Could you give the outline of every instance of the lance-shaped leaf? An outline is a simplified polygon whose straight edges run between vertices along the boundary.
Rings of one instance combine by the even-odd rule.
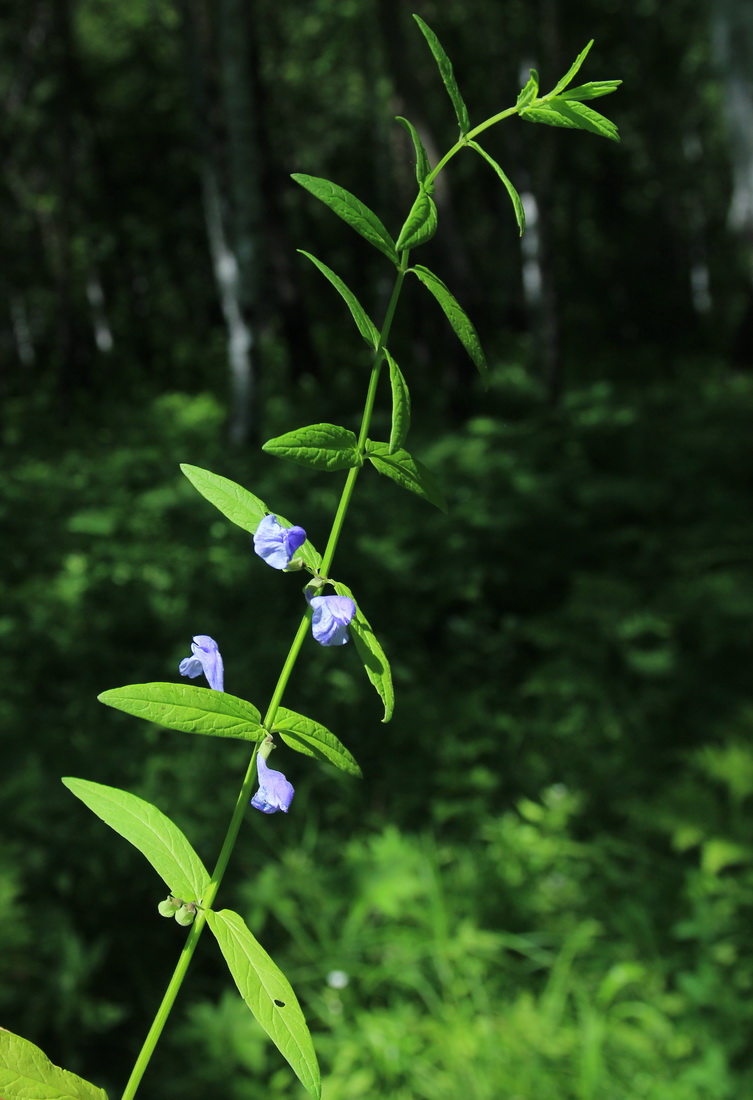
[[[105,1091],[74,1074],[52,1063],[42,1050],[29,1041],[0,1027],[0,1093],[5,1100],[108,1100]]]
[[[577,87],[569,89],[561,94],[561,98],[567,100],[584,100],[596,98],[612,93],[622,84],[622,80],[610,80],[606,81],[593,81]]]
[[[403,125],[408,132],[412,140],[414,146],[416,157],[416,175],[419,185],[423,187],[426,179],[430,172],[430,167],[427,154],[418,132],[409,120],[401,116],[397,116],[396,120]]]
[[[516,103],[517,109],[522,109],[532,102],[537,96],[539,88],[538,75],[537,70],[531,69],[529,79],[521,90],[517,97]]]
[[[198,467],[183,463],[180,466],[182,472],[196,489],[203,496],[236,525],[253,535],[259,523],[269,511],[264,502],[244,488],[231,480]]]
[[[308,1092],[317,1100],[321,1094],[321,1078],[311,1036],[297,998],[288,980],[255,938],[240,915],[230,910],[213,911],[207,911],[207,921],[216,939],[240,994],[258,1022],[270,1037]]]
[[[417,247],[431,239],[436,234],[437,224],[437,210],[433,198],[421,187],[410,212],[400,232],[397,243],[398,250],[409,250]]]
[[[384,352],[388,364],[392,398],[392,407],[391,430],[388,452],[392,453],[401,448],[407,436],[410,427],[411,407],[410,394],[404,377],[399,367],[389,351],[385,347]]]
[[[390,478],[402,487],[422,497],[443,511],[447,512],[447,504],[443,494],[436,480],[426,467],[403,449],[391,450],[387,444],[368,440],[367,445],[367,456],[378,472]]]
[[[356,602],[356,614],[349,625],[356,649],[368,677],[381,699],[384,707],[383,723],[390,721],[394,708],[394,691],[390,665],[385,654],[370,625],[354,598],[352,591],[343,582],[334,582],[334,588],[338,595],[346,596]]]
[[[521,111],[519,116],[526,121],[571,129],[584,130],[615,141],[620,140],[616,125],[611,121],[579,101],[558,97]]]
[[[542,98],[547,100],[558,95],[565,89],[575,76],[582,66],[594,43],[593,38],[577,57],[569,69],[548,95]]]
[[[181,464],[180,468],[192,485],[229,520],[249,533],[254,534],[259,524],[269,510],[263,502],[247,490],[231,480],[198,467],[187,464]],[[294,561],[300,559],[316,573],[321,563],[321,556],[307,539],[294,556]],[[281,525],[287,527],[294,525],[278,513],[277,518]]]
[[[291,178],[302,186],[321,201],[392,261],[397,264],[398,258],[395,243],[377,215],[351,193],[328,180],[299,173],[294,173]]]
[[[300,714],[283,707],[279,707],[276,714],[273,728],[289,747],[305,755],[328,762],[351,775],[362,777],[361,769],[352,755],[330,731],[320,724]]]
[[[433,295],[439,304],[453,329],[480,373],[486,385],[488,383],[488,367],[476,330],[465,312],[443,282],[427,268],[420,264],[409,268]]]
[[[267,735],[261,724],[260,713],[251,703],[227,693],[208,688],[178,683],[156,682],[130,685],[105,691],[98,696],[100,702],[135,716],[174,730],[196,734],[234,738],[255,742],[262,740]]]
[[[373,349],[377,348],[379,344],[379,333],[374,324],[368,316],[355,295],[335,272],[311,254],[299,248],[300,253],[308,258],[325,276],[340,294],[346,303],[352,315],[358,330],[369,347]]]
[[[517,191],[498,163],[477,143],[472,140],[468,142],[468,146],[478,152],[490,165],[495,171],[501,180],[509,195],[513,205],[520,236],[523,235],[525,228],[525,214],[523,204]]]
[[[262,449],[266,452],[316,470],[333,471],[355,467],[363,464],[358,450],[356,437],[353,432],[337,425],[322,423],[296,429],[266,442]]]
[[[436,35],[418,15],[413,15],[429,46],[439,69],[441,76],[454,107],[461,134],[465,134],[470,128],[470,122],[468,112],[456,82],[452,65]]]
[[[146,858],[174,895],[188,901],[201,899],[210,881],[209,874],[182,831],[154,805],[126,791],[77,778],[66,777],[61,780],[67,788],[107,824],[137,848]]]

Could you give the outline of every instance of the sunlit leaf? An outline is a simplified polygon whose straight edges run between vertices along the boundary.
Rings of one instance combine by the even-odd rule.
[[[427,42],[435,59],[442,78],[455,110],[461,134],[465,134],[470,128],[470,122],[468,112],[455,78],[452,64],[434,32],[428,26],[418,15],[414,14],[413,18],[415,19]]]
[[[474,141],[469,141],[468,146],[478,152],[496,172],[507,190],[513,205],[520,236],[523,235],[525,228],[525,214],[523,204],[517,191],[507,176],[497,162],[478,144]]]
[[[326,423],[322,423],[299,428],[267,441],[262,448],[265,452],[317,470],[334,471],[359,466],[362,460],[358,450],[356,437],[353,432],[340,426]]]
[[[309,718],[283,707],[279,707],[274,720],[273,728],[290,748],[301,753],[330,763],[347,773],[360,777],[363,773],[352,755],[328,729]]]
[[[52,1063],[42,1050],[29,1041],[0,1027],[0,1091],[4,1100],[107,1100],[106,1092],[71,1072]]]
[[[251,741],[261,741],[265,735],[258,710],[251,703],[227,693],[189,684],[156,682],[130,685],[105,691],[98,696],[100,702],[135,716],[174,730],[196,734],[235,738]]]
[[[200,900],[211,878],[202,862],[181,830],[154,805],[126,791],[77,778],[66,777],[61,780],[67,788],[107,824],[137,848],[154,868],[174,895],[186,901]]]
[[[385,356],[389,370],[392,398],[391,431],[389,445],[389,452],[392,453],[402,447],[410,428],[411,406],[410,394],[404,377],[398,365],[388,350],[385,348]]]
[[[421,265],[416,265],[408,270],[413,272],[434,296],[461,342],[476,366],[484,381],[488,384],[488,367],[476,330],[465,312],[443,282],[427,268]]]
[[[258,1022],[269,1036],[309,1093],[317,1100],[321,1094],[321,1078],[311,1036],[297,998],[286,977],[255,938],[240,915],[230,910],[225,909],[217,912],[207,911],[207,922],[216,939],[240,994]]]
[[[580,69],[594,43],[593,38],[577,57],[569,69],[548,95],[544,98],[547,100],[558,95],[565,89],[575,76]]]
[[[443,511],[447,512],[447,503],[437,481],[427,468],[403,449],[391,451],[389,445],[379,442],[367,441],[367,456],[379,473],[388,477],[402,487],[422,497]]]
[[[532,102],[537,96],[539,88],[538,75],[536,70],[532,69],[528,80],[517,96],[516,105],[518,109],[522,109]]]
[[[299,173],[294,173],[291,178],[320,200],[368,241],[394,262],[398,262],[396,247],[390,235],[378,217],[364,204],[351,193],[328,180]]]
[[[409,134],[413,143],[416,155],[416,175],[419,185],[423,186],[427,177],[431,171],[426,151],[417,130],[409,120],[401,116],[397,116],[397,121],[402,124]]]
[[[368,316],[353,292],[347,286],[340,277],[327,266],[311,254],[299,248],[300,253],[308,258],[325,276],[340,294],[348,306],[359,332],[369,347],[376,349],[379,343],[379,333],[374,324]]]
[[[616,125],[611,121],[579,101],[562,98],[556,98],[531,108],[527,108],[520,113],[520,117],[527,121],[565,128],[583,130],[616,141],[620,140]]]
[[[430,240],[436,232],[437,226],[437,210],[433,198],[421,187],[399,235],[397,243],[397,247],[400,251],[413,249]]]
[[[335,592],[354,600],[357,608],[356,614],[349,627],[357,651],[370,681],[379,695],[384,706],[384,715],[381,722],[389,722],[394,709],[394,691],[390,665],[382,647],[348,586],[340,582],[334,582]]]
[[[571,88],[561,94],[561,98],[567,100],[584,100],[596,98],[609,94],[617,89],[622,84],[622,80],[610,80],[606,81],[597,81],[589,82],[581,86]]]
[[[211,503],[233,523],[248,532],[254,534],[260,522],[270,511],[264,503],[243,487],[229,479],[198,467],[183,463],[180,467],[183,473],[200,494]],[[321,563],[321,556],[308,539],[294,556],[293,561],[301,560],[315,572]],[[283,527],[294,526],[291,522],[277,513],[273,513]]]

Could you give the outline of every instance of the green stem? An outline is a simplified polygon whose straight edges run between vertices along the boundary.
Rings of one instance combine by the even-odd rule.
[[[201,901],[201,907],[189,932],[177,964],[122,1095],[122,1100],[133,1100],[181,987],[206,921],[205,910],[212,907],[234,848],[256,778],[256,759],[258,748],[256,744],[246,772],[226,835],[209,884]],[[358,441],[359,450],[363,456],[373,411],[383,356],[407,268],[409,252],[405,251],[401,254],[398,272],[386,313],[372,367]],[[300,623],[282,668],[263,721],[265,729],[271,727],[308,631],[312,612],[308,608]],[[327,576],[332,563],[360,467],[349,470],[334,519],[321,565],[321,576]]]
[[[483,132],[498,122],[519,112],[517,107],[511,107],[491,117],[471,130],[460,138],[455,144],[441,159],[425,180],[424,187],[429,186],[454,155],[464,147],[479,134]]]
[[[121,1100],[132,1100],[148,1065],[186,974],[206,921],[205,910],[211,908],[219,888],[235,844],[248,803],[251,791],[256,781],[256,757],[258,749],[256,745],[252,754],[223,844],[209,884],[201,901],[201,906],[191,927],[179,959],[152,1024],[135,1063]]]
[[[122,1100],[133,1100],[137,1090],[183,982],[206,921],[205,910],[212,907],[234,848],[256,778],[257,745],[253,751],[222,847],[208,887],[201,901],[202,905],[190,930],[172,976],[122,1095]],[[400,256],[397,275],[374,356],[358,439],[359,455],[364,457],[386,345],[408,265],[409,252],[405,249]],[[266,729],[271,728],[307,633],[312,613],[308,608],[300,623],[275,686],[263,723]],[[319,573],[326,578],[330,571],[361,465],[349,469],[332,525]],[[426,185],[430,184],[458,151],[479,134],[503,119],[518,112],[516,106],[493,116],[464,135],[445,155],[427,177]]]

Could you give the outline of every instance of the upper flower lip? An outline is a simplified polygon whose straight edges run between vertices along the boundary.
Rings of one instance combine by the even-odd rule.
[[[179,671],[181,675],[195,678],[203,672],[211,688],[218,691],[224,691],[224,668],[222,658],[215,640],[208,635],[198,635],[193,638],[191,646],[192,656],[185,658],[180,662]]]
[[[253,537],[255,552],[272,567],[281,570],[287,568],[296,552],[306,540],[306,533],[303,528],[296,526],[286,527],[279,523],[276,516],[270,514],[264,517],[258,525]]]

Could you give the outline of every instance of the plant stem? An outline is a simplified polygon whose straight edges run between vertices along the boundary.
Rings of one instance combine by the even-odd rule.
[[[184,979],[206,921],[205,910],[212,907],[234,848],[256,778],[256,759],[258,748],[256,744],[246,772],[215,868],[195,920],[191,927],[177,964],[122,1095],[122,1100],[133,1100]],[[380,370],[384,357],[384,348],[388,338],[407,267],[409,253],[405,250],[401,255],[397,275],[375,353],[362,418],[358,442],[359,450],[363,456],[373,412]],[[280,673],[263,721],[265,729],[271,727],[308,631],[312,611],[308,608],[300,623]],[[349,470],[332,525],[321,566],[321,575],[326,576],[332,564],[357,477],[361,466]]]
[[[256,780],[256,744],[247,769],[215,868],[195,920],[192,925],[172,976],[122,1095],[122,1100],[133,1100],[184,979],[206,921],[205,910],[210,908],[214,902],[235,845],[253,786]],[[358,438],[358,451],[363,461],[365,453],[385,349],[408,266],[409,250],[403,250],[400,255],[397,274],[374,355]],[[267,729],[273,726],[275,717],[306,636],[312,612],[308,608],[300,623],[285,660],[266,712],[263,724]],[[327,577],[331,568],[361,465],[349,469],[333,521],[320,568],[320,576]],[[426,185],[430,184],[456,153],[477,135],[503,119],[518,112],[516,106],[493,116],[464,135],[445,155],[427,177]]]
[[[428,187],[456,153],[464,147],[479,134],[483,132],[498,122],[519,112],[517,106],[505,110],[491,117],[472,129],[458,140],[455,144],[441,159],[425,180],[424,187]]]

